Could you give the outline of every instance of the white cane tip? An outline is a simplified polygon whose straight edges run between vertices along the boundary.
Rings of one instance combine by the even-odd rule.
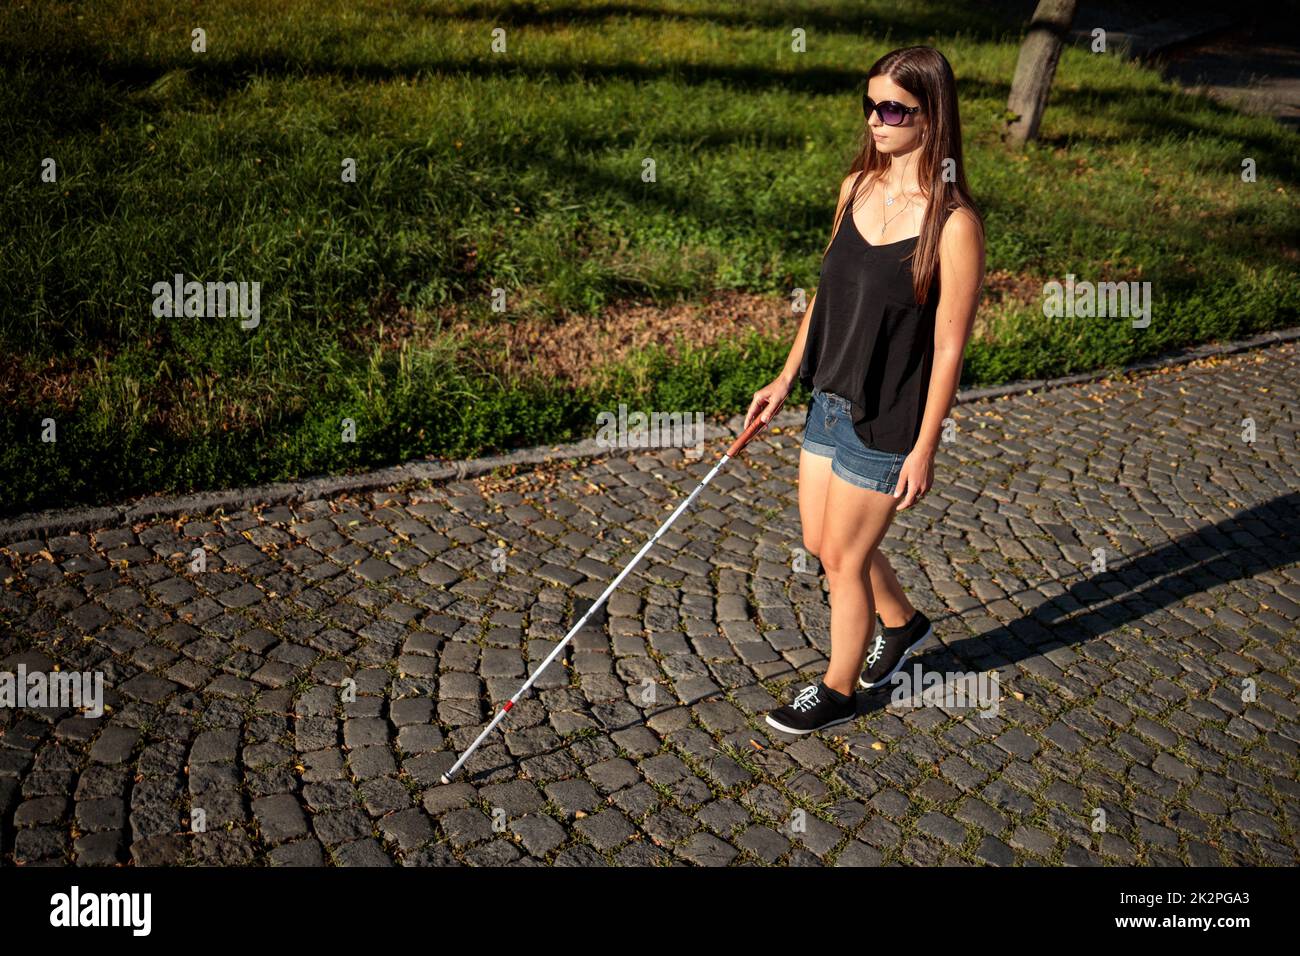
[[[450,780],[446,773],[440,776],[440,781],[442,784],[446,784],[450,783]]]

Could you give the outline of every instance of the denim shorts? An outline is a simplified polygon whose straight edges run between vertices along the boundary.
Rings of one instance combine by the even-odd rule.
[[[832,458],[832,472],[845,481],[858,487],[893,495],[906,455],[884,451],[866,446],[853,428],[851,408],[848,400],[834,393],[814,389],[806,420],[802,448],[812,454]]]

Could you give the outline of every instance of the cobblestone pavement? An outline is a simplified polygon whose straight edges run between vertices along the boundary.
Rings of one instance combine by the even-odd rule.
[[[766,433],[721,473],[609,601],[607,621],[584,629],[450,786],[437,778],[568,628],[575,601],[593,600],[713,462],[721,443],[699,461],[664,448],[439,486],[23,542],[2,549],[1,669],[103,671],[111,710],[94,720],[70,710],[0,709],[0,810],[6,863],[401,864],[1201,864],[1296,864],[1300,818],[1296,673],[1300,614],[1300,456],[1296,442],[1300,348],[1284,345],[1152,374],[958,406],[956,440],[942,447],[932,494],[897,520],[885,544],[913,600],[935,620],[936,635],[917,660],[928,671],[998,673],[997,707],[911,705],[860,693],[857,721],[801,740],[768,733],[761,715],[818,672],[828,648],[825,581],[814,558],[800,571],[795,478],[801,427]],[[205,551],[207,570],[189,570],[193,548]]]

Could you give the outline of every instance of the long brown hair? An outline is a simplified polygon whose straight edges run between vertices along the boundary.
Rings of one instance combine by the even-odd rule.
[[[949,214],[957,208],[964,208],[974,216],[982,231],[983,221],[970,195],[965,176],[955,77],[948,61],[937,49],[925,46],[913,46],[895,50],[879,58],[868,71],[867,80],[882,74],[917,98],[927,124],[920,147],[921,152],[917,165],[918,184],[927,201],[922,227],[917,245],[913,252],[913,282],[916,302],[924,304],[938,275],[940,236]],[[863,143],[849,171],[858,173],[849,196],[837,215],[832,235],[837,231],[844,214],[850,214],[861,184],[876,180],[888,167],[891,158],[876,149],[869,126],[864,119]],[[944,179],[945,159],[951,159],[951,182]]]

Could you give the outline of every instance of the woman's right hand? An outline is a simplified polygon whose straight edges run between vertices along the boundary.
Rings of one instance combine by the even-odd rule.
[[[747,413],[743,428],[747,428],[752,422],[755,416],[761,408],[762,419],[766,422],[770,421],[772,416],[778,411],[791,390],[791,384],[784,381],[779,377],[767,385],[755,392]]]

